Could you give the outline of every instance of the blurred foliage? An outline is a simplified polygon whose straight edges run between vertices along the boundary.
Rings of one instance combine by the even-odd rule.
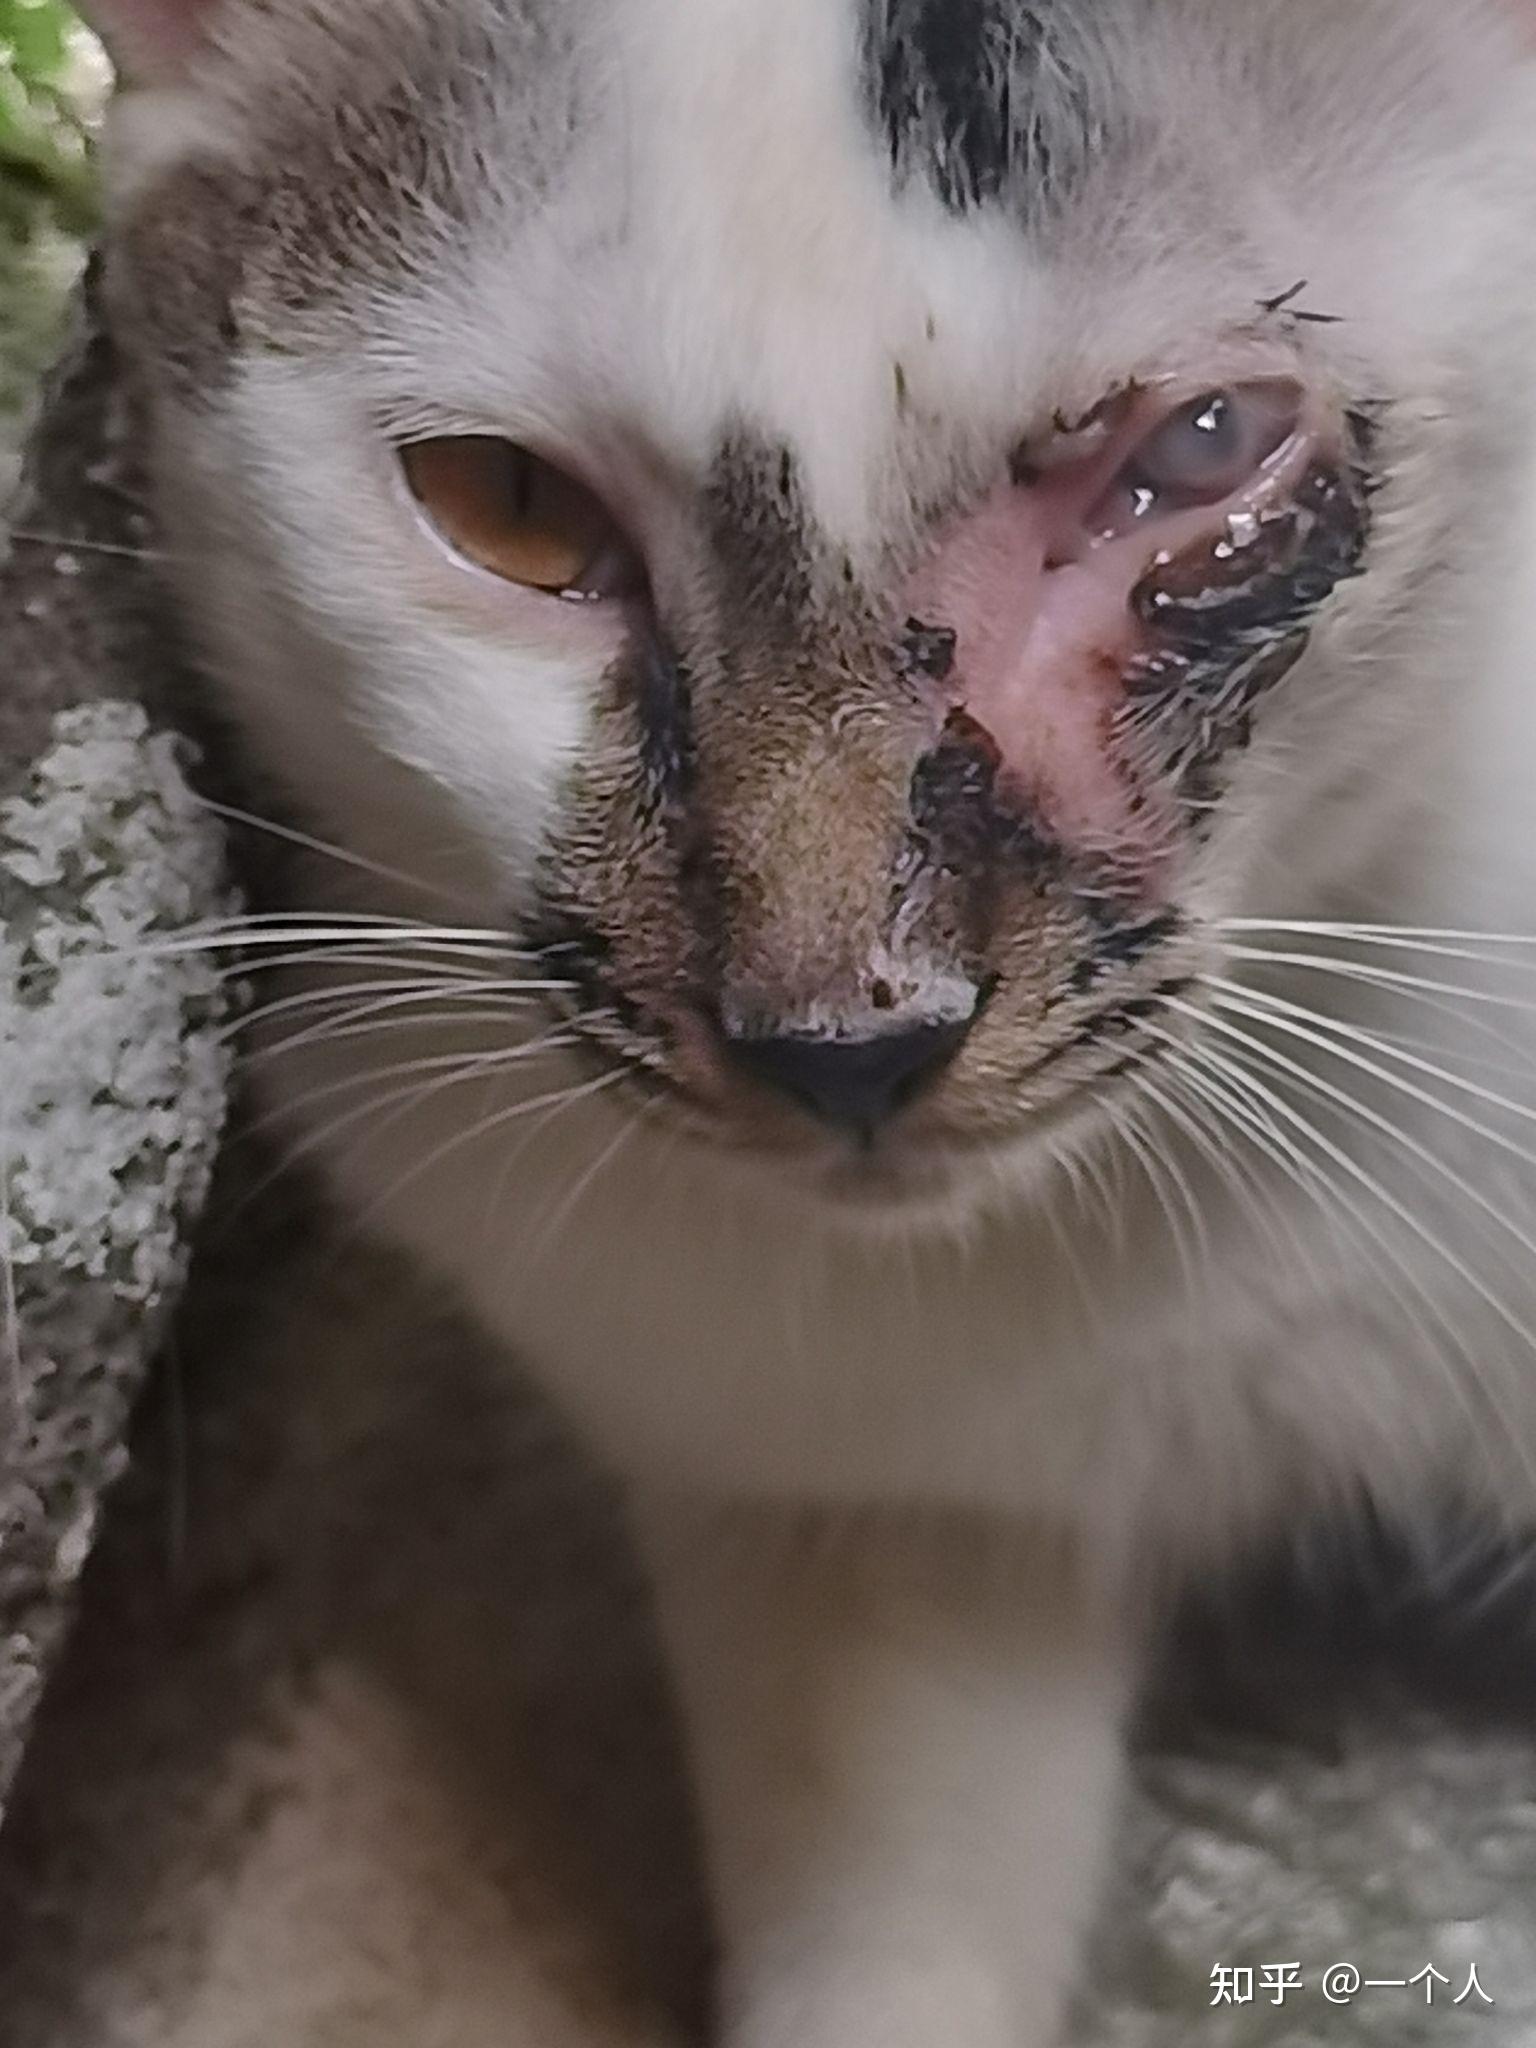
[[[72,15],[55,0],[0,0],[0,232],[16,242],[27,239],[41,227],[52,224],[77,235],[89,229],[93,211],[85,119],[81,108],[80,33]]]
[[[104,90],[105,68],[98,49],[67,7],[54,0],[0,0],[0,438],[5,415],[14,411],[56,344],[63,302],[82,241],[94,228],[95,202],[90,150],[91,122]]]

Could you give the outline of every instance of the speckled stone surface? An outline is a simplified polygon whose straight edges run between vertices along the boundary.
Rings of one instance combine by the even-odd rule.
[[[185,1266],[186,1233],[202,1202],[223,1110],[227,1060],[218,1033],[222,985],[207,953],[165,950],[167,935],[198,925],[224,907],[220,835],[182,776],[182,744],[165,722],[163,686],[175,656],[143,553],[148,535],[134,477],[132,411],[82,304],[73,341],[32,434],[25,472],[0,532],[0,1806],[69,1609],[71,1589],[89,1551],[102,1493],[121,1468],[125,1421]]]
[[[1225,1755],[1166,1752],[1142,1759],[1120,1850],[1120,1880],[1103,1923],[1076,2040],[1088,2048],[1434,2048],[1531,2048],[1536,2042],[1536,1747],[1528,1737],[1477,1729],[1383,1700],[1374,1711],[1347,1716],[1335,1753],[1324,1757],[1295,1744],[1232,1745]]]

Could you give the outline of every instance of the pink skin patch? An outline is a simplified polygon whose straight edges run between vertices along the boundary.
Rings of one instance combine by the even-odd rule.
[[[1152,515],[1128,526],[1102,517],[1105,500],[1148,431],[1148,410],[1135,403],[1084,452],[1021,483],[1006,483],[950,530],[904,594],[912,618],[956,634],[954,663],[941,688],[949,711],[962,711],[988,734],[1001,760],[1001,787],[1070,852],[1109,860],[1151,892],[1174,844],[1177,815],[1171,789],[1164,799],[1133,782],[1115,731],[1138,657],[1155,651],[1155,636],[1131,608],[1133,595],[1159,561],[1210,543],[1283,505],[1296,492],[1318,447],[1319,433],[1305,423],[1291,430],[1237,491],[1217,502]]]

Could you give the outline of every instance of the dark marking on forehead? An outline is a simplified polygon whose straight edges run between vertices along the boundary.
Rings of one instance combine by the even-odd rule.
[[[759,623],[793,629],[812,608],[818,581],[831,568],[827,549],[805,504],[798,460],[790,446],[739,426],[723,437],[706,481],[702,506],[704,534],[723,609],[728,618],[754,617]]]
[[[913,177],[926,178],[947,208],[958,211],[1000,202],[1030,218],[1071,194],[1096,148],[1100,131],[1070,22],[1063,22],[1057,0],[863,0],[862,64],[866,97],[899,184]]]

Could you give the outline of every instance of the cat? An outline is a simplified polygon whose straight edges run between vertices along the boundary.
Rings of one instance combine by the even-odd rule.
[[[1365,1510],[1416,1530],[1444,1511],[1517,1527],[1536,1503],[1536,1236],[1523,932],[1536,868],[1529,818],[1536,79],[1530,10],[1494,0],[592,0],[95,0],[128,82],[112,119],[106,277],[115,331],[148,395],[158,519],[211,697],[296,824],[282,951],[302,955],[259,1068],[272,1110],[357,1219],[446,1279],[625,1481],[685,1724],[721,1942],[716,2035],[723,2048],[1046,2048],[1060,2030],[1115,1803],[1124,1722],[1165,1595],[1310,1513]]]

